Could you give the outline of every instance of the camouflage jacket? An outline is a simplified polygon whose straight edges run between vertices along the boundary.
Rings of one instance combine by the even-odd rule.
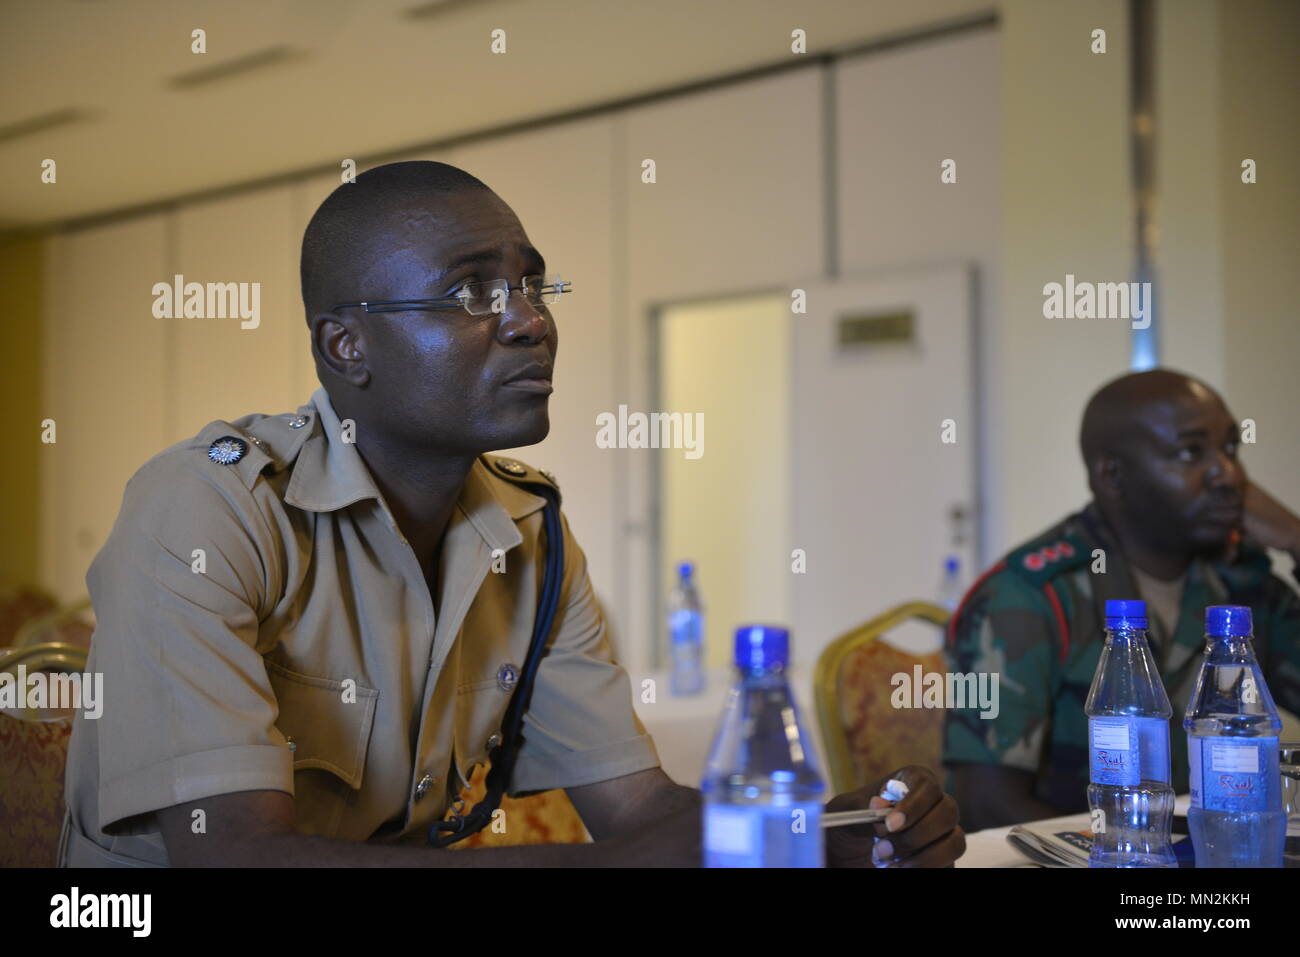
[[[948,668],[957,673],[984,672],[999,674],[999,707],[996,717],[982,718],[976,708],[951,709],[946,716],[944,764],[960,762],[1004,765],[1033,773],[1036,796],[1067,814],[1085,809],[1088,778],[1088,727],[1084,706],[1104,643],[1104,601],[1141,596],[1119,549],[1094,504],[1014,550],[977,580],[950,621],[947,643]],[[1267,553],[1243,547],[1232,565],[1220,565],[1197,559],[1189,568],[1176,627],[1171,636],[1151,617],[1152,649],[1173,708],[1170,735],[1172,785],[1179,795],[1188,789],[1187,743],[1182,720],[1203,656],[1205,606],[1235,603],[1253,608],[1254,649],[1276,704],[1292,712],[1300,711],[1300,599],[1288,584],[1272,574]]]

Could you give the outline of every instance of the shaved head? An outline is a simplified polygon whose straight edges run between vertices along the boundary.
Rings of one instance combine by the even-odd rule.
[[[1183,400],[1223,403],[1222,399],[1203,382],[1181,373],[1163,368],[1121,376],[1107,384],[1093,395],[1086,406],[1080,431],[1080,447],[1085,463],[1090,466],[1101,456],[1116,453],[1128,444],[1142,436],[1145,413],[1153,406],[1162,406]]]
[[[1157,369],[1116,378],[1094,394],[1086,406],[1080,431],[1080,446],[1096,502],[1115,531],[1150,554],[1188,558],[1200,552],[1221,549],[1240,523],[1246,477],[1237,457],[1239,429],[1221,396],[1203,382],[1173,370]]]
[[[395,220],[407,218],[419,207],[437,203],[452,193],[465,190],[492,192],[488,186],[470,173],[449,164],[430,161],[410,161],[383,165],[361,173],[355,181],[338,186],[315,212],[304,233],[300,263],[301,289],[308,325],[316,314],[330,310],[333,305],[365,295],[380,297],[361,291],[359,283],[378,258],[393,252],[389,231]]]

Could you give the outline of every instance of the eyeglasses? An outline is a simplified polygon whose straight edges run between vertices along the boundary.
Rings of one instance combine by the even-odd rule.
[[[353,302],[335,305],[331,311],[358,306],[368,313],[397,312],[411,310],[429,310],[463,308],[472,316],[478,317],[503,313],[511,291],[522,291],[530,305],[535,308],[554,303],[561,295],[572,291],[572,284],[557,277],[527,276],[522,279],[520,286],[510,286],[507,279],[465,283],[455,295],[433,299],[425,299]]]

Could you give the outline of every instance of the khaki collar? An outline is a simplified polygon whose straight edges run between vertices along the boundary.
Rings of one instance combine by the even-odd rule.
[[[342,425],[323,387],[316,390],[303,411],[314,416],[312,433],[303,445],[292,467],[292,474],[285,496],[286,503],[305,510],[323,512],[339,510],[360,501],[372,499],[380,503],[390,525],[396,530],[396,523],[368,468],[353,443],[342,441]],[[515,522],[544,507],[546,500],[493,475],[480,456],[469,472],[457,502],[457,509],[492,547],[507,550],[523,541]]]

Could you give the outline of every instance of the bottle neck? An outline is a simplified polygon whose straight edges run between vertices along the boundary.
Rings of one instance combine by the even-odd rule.
[[[1256,663],[1250,636],[1216,636],[1206,634],[1205,653],[1208,661],[1215,663],[1254,664]]]
[[[755,669],[747,667],[736,667],[738,681],[748,686],[755,687],[778,687],[787,683],[787,674],[784,666],[778,666],[765,669]]]
[[[1124,627],[1114,628],[1106,627],[1106,643],[1118,646],[1127,644],[1146,643],[1148,639],[1148,629],[1125,626]]]

